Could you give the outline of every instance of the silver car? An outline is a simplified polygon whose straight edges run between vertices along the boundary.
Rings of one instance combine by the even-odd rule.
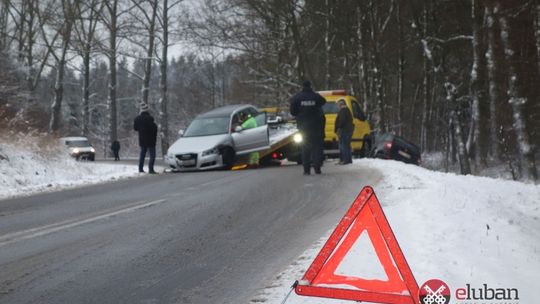
[[[68,153],[77,160],[86,160],[95,161],[95,150],[93,146],[89,142],[88,138],[78,136],[80,137],[66,137],[60,138],[60,143],[68,147]]]
[[[219,168],[232,168],[237,156],[269,148],[269,134],[265,112],[259,112],[253,105],[231,105],[214,109],[208,112],[198,115],[183,133],[181,130],[181,137],[169,148],[164,160],[173,170],[184,171],[203,170]],[[240,117],[244,114],[255,118],[257,127],[246,129],[241,128]]]

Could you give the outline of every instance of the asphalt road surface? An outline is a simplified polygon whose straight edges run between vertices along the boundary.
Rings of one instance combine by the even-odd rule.
[[[251,298],[274,279],[276,275],[336,224],[364,185],[377,183],[381,175],[377,172],[354,166],[336,166],[327,162],[321,175],[303,176],[301,166],[284,166],[252,170],[162,174],[16,199],[0,201],[0,303],[249,303]]]

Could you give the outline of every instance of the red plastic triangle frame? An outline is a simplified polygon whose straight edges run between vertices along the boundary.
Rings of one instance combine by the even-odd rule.
[[[295,290],[298,295],[380,303],[397,304],[415,304],[419,303],[417,283],[396,239],[377,198],[372,188],[366,185],[362,190],[335,229],[313,262],[304,275],[301,281],[296,285]],[[334,274],[336,270],[347,253],[365,230],[372,243],[378,258],[388,278],[389,281],[371,280]],[[354,289],[341,288],[342,285],[352,286]]]

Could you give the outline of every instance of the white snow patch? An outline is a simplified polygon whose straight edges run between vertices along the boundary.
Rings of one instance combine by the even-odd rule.
[[[379,280],[389,280],[381,264],[380,263],[370,239],[366,230],[359,237],[356,243],[352,246],[347,255],[345,255],[341,263],[334,272],[339,275],[355,277],[359,277],[372,280],[378,279]],[[363,265],[363,267],[356,268],[357,265]],[[366,265],[371,265],[370,267],[366,267]]]
[[[482,288],[485,283],[491,288],[518,288],[521,303],[535,303],[537,284],[540,278],[540,186],[511,181],[430,171],[426,169],[393,161],[365,159],[355,161],[355,166],[379,169],[384,176],[380,183],[373,186],[391,226],[419,285],[432,278],[437,278],[446,282],[451,289],[452,303],[464,303],[455,299],[455,290],[469,284],[474,288]],[[275,282],[269,285],[273,287],[262,290],[256,298],[265,299],[265,303],[281,303],[295,280],[300,280],[331,232],[323,237],[280,274]],[[349,257],[348,262],[352,274],[367,268],[366,275],[377,273],[379,265],[367,264],[364,259],[353,260]],[[293,292],[285,303],[352,303],[346,301],[298,296]]]
[[[76,161],[68,155],[67,150],[57,144],[57,140],[53,138],[38,139],[34,138],[24,138],[13,142],[3,139],[0,148],[0,154],[6,159],[0,158],[0,199],[17,196],[28,195],[46,191],[51,191],[119,179],[138,175],[138,169],[133,165],[104,164],[96,162]]]

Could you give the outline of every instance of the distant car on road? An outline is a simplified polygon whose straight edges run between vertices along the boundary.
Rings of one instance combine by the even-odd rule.
[[[60,139],[62,144],[67,146],[69,155],[70,155],[78,160],[86,160],[95,161],[95,150],[89,142],[88,138],[84,137],[64,137]]]
[[[377,137],[376,142],[370,153],[370,157],[385,159],[391,159],[413,164],[419,165],[421,162],[421,153],[419,148],[414,144],[407,140],[402,137],[389,133],[385,133]]]
[[[164,160],[173,170],[184,171],[205,170],[219,168],[231,168],[234,164],[236,157],[269,148],[269,132],[265,113],[258,111],[253,105],[231,105],[214,109],[208,112],[198,115],[191,123],[186,130],[180,132],[181,137],[169,148]],[[257,127],[248,129],[242,129],[240,119],[241,114],[249,115],[257,120]]]

